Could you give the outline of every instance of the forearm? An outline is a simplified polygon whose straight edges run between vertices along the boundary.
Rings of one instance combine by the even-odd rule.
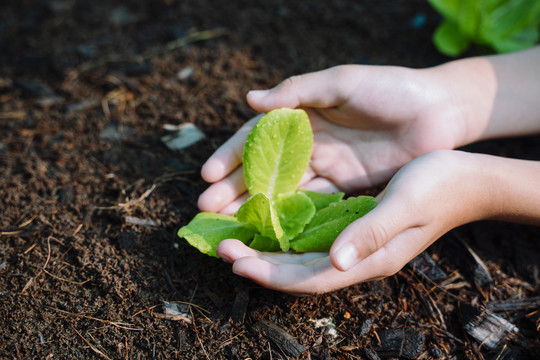
[[[494,104],[489,123],[482,136],[482,139],[505,136],[516,136],[540,133],[540,46],[528,50],[512,54],[488,57],[488,61],[492,64],[496,78],[497,88]]]
[[[456,142],[458,146],[486,139],[527,135],[540,133],[540,46],[523,51],[509,54],[464,59],[450,62],[434,68],[426,69],[427,73],[442,85],[446,92],[440,98],[441,106],[449,115],[447,121],[455,122],[460,130],[460,135]]]
[[[491,219],[518,222],[536,225],[540,225],[540,162],[505,158],[487,155],[472,154],[475,158],[476,173],[473,180],[482,188],[483,197],[481,211],[486,219]]]

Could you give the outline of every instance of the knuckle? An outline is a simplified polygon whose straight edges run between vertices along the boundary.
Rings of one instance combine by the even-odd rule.
[[[366,228],[367,234],[366,239],[363,241],[366,241],[367,250],[368,250],[370,255],[380,249],[385,243],[387,238],[387,233],[385,228],[381,224],[375,223],[370,225]]]
[[[301,81],[302,75],[294,75],[288,78],[283,81],[283,86],[289,88],[293,88]]]

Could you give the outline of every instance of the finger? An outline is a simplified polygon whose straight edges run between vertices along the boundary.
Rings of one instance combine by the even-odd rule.
[[[201,211],[219,212],[238,198],[246,191],[246,188],[243,176],[243,167],[240,166],[229,175],[222,180],[213,184],[205,191],[201,194],[198,200],[198,206]]]
[[[264,258],[254,257],[243,257],[234,262],[233,267],[233,272],[238,275],[249,279],[267,288],[294,294],[308,294],[317,292],[321,284],[317,282],[313,275],[317,274],[316,278],[323,279],[321,275],[328,271],[334,271],[330,259],[326,256],[311,261],[310,265],[302,264],[278,263],[270,262]]]
[[[432,231],[424,226],[408,228],[399,233],[378,250],[361,261],[348,271],[344,272],[339,271],[346,280],[350,274],[354,274],[352,278],[348,280],[351,283],[358,283],[388,277],[393,275],[399,271],[415,257],[427,248],[442,235]]]
[[[294,108],[299,107],[309,107],[324,108],[336,106],[344,100],[342,87],[338,85],[339,81],[336,79],[342,72],[343,67],[335,67],[326,70],[295,76],[289,78],[282,82],[274,88],[267,90],[254,90],[247,93],[247,100],[251,107],[257,111],[266,112],[277,108],[284,107]]]
[[[412,224],[411,209],[406,208],[406,201],[391,201],[393,197],[386,197],[373,210],[348,226],[338,237],[334,243],[330,251],[330,256],[335,267],[342,271],[347,271],[359,262],[383,247],[386,243],[392,239],[398,234],[408,228],[422,225],[420,224]]]
[[[242,160],[242,153],[246,138],[253,127],[256,123],[263,115],[261,114],[251,119],[245,124],[228,140],[220,147],[216,151],[203,165],[201,171],[201,175],[205,181],[213,183],[222,179],[239,166]]]
[[[257,256],[259,255],[258,251],[250,248],[240,241],[235,239],[226,239],[219,243],[216,249],[216,254],[226,262],[231,263],[242,257],[253,256]]]
[[[320,177],[316,177],[301,185],[301,188],[306,190],[323,193],[334,193],[342,191],[336,187],[332,182],[325,178]]]
[[[312,295],[325,293],[361,282],[384,278],[380,273],[382,269],[380,258],[367,259],[345,273],[334,268],[328,256],[324,256],[312,259],[302,263],[275,262],[269,261],[265,257],[247,256],[236,260],[233,265],[233,272],[238,275],[249,279],[267,288],[297,295]]]
[[[243,257],[257,257],[259,258],[275,264],[287,263],[296,264],[303,264],[319,258],[328,257],[328,253],[322,252],[297,253],[281,252],[261,252],[253,249],[238,240],[232,239],[228,239],[220,242],[217,248],[217,253],[220,257],[225,256],[229,261],[227,262],[233,262]]]
[[[240,196],[226,206],[222,209],[219,212],[225,215],[234,215],[243,204],[248,198],[250,195],[246,192]]]

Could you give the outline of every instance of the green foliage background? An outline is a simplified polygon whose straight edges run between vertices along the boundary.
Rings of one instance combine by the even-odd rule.
[[[443,16],[444,20],[436,30],[433,36],[433,41],[441,53],[451,56],[457,56],[464,52],[472,43],[488,46],[498,53],[510,52],[524,49],[534,45],[539,41],[540,25],[540,0],[429,0],[430,4]]]

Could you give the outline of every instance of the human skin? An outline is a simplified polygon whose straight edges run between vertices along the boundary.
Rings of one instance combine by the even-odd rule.
[[[512,54],[459,60],[428,69],[348,65],[290,78],[271,90],[248,92],[247,100],[255,110],[266,112],[279,107],[303,108],[308,112],[314,133],[314,143],[311,163],[302,181],[302,187],[321,192],[343,191],[351,192],[382,184],[391,179],[384,191],[377,197],[378,206],[368,214],[347,227],[336,240],[329,253],[285,254],[258,252],[233,239],[224,241],[218,245],[218,255],[233,265],[233,272],[269,288],[299,295],[323,293],[356,283],[391,276],[446,232],[462,224],[483,219],[495,219],[540,224],[539,162],[501,158],[450,150],[475,141],[504,136],[516,136],[540,132],[540,47]],[[213,184],[198,198],[201,211],[233,213],[246,198],[241,158],[244,141],[250,129],[258,119],[254,118],[209,158],[202,168],[202,177]]]

